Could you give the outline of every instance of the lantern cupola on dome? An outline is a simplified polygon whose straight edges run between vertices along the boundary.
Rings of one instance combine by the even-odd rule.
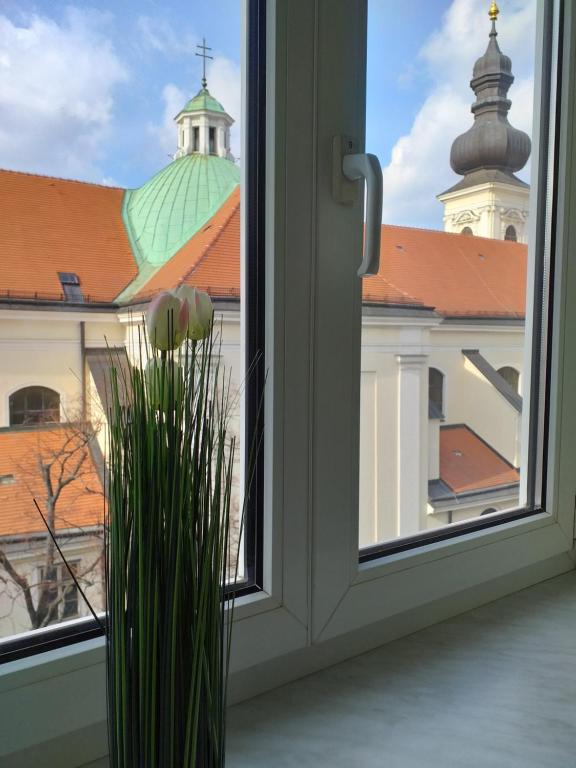
[[[230,149],[230,128],[234,122],[233,118],[228,114],[220,102],[211,95],[207,87],[206,70],[206,60],[214,58],[206,53],[212,50],[203,38],[203,44],[197,46],[202,52],[195,54],[203,58],[203,74],[201,88],[195,96],[191,98],[175,118],[177,126],[177,150],[175,154],[175,159],[194,153],[216,156],[235,161]]]

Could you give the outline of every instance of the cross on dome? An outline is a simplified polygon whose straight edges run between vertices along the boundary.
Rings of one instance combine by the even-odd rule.
[[[207,54],[206,51],[211,51],[213,48],[206,46],[206,40],[203,36],[202,44],[197,44],[197,48],[201,50],[201,53],[196,52],[196,56],[203,58],[203,70],[202,85],[203,89],[207,89],[206,70],[206,60],[208,59],[213,60],[213,56]]]

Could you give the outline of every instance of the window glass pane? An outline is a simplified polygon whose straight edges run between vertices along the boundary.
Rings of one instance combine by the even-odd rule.
[[[30,1],[3,9],[3,53],[10,67],[10,88],[0,93],[3,127],[0,144],[0,238],[2,261],[0,285],[0,638],[90,614],[54,548],[33,502],[37,501],[95,610],[103,610],[103,480],[107,441],[107,388],[110,382],[109,347],[113,348],[124,374],[130,364],[139,365],[143,313],[156,293],[185,284],[210,293],[215,309],[220,362],[230,374],[231,406],[230,437],[236,438],[230,547],[233,553],[239,542],[244,478],[243,394],[247,390],[241,295],[245,265],[241,264],[241,169],[243,120],[241,103],[242,35],[241,0],[226,0],[216,5],[170,0],[160,6],[105,2],[97,11],[56,0],[39,8]],[[255,527],[250,523],[249,543],[239,549],[238,582],[250,585],[255,581]]]
[[[25,387],[12,394],[9,399],[9,420],[11,425],[22,425],[49,422],[56,422],[60,420],[60,397],[59,393],[44,387]]]
[[[535,193],[530,176],[536,0],[522,0],[501,5],[450,0],[427,3],[411,0],[400,6],[384,0],[369,0],[366,148],[380,157],[384,182],[381,264],[379,276],[363,278],[361,419],[360,548],[420,534],[519,506],[522,446],[522,412],[530,395],[522,386],[530,360],[525,353],[526,287],[530,224]]]
[[[502,377],[509,385],[515,392],[519,392],[519,371],[514,368],[510,366],[504,366],[497,371]]]

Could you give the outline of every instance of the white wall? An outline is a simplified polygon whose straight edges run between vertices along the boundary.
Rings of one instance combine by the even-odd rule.
[[[89,313],[42,310],[0,310],[0,427],[9,426],[9,395],[23,387],[36,385],[49,387],[60,392],[63,421],[68,413],[73,416],[80,406],[82,390],[82,366],[80,332],[80,322],[85,321],[86,346],[101,347],[106,346],[106,337],[111,345],[124,342],[124,334],[113,313]]]
[[[495,368],[510,365],[523,372],[523,330],[522,326],[445,324],[429,319],[365,316],[362,337],[361,433],[360,508],[360,545],[365,546],[408,533],[398,519],[398,508],[403,485],[409,487],[415,483],[427,489],[428,481],[437,470],[438,454],[438,422],[428,420],[427,381],[421,406],[414,404],[408,420],[401,457],[399,451],[398,417],[403,376],[398,363],[398,355],[421,357],[425,366],[438,368],[445,376],[443,424],[466,424],[506,459],[517,467],[520,461],[520,415],[462,354],[462,349],[478,349]],[[513,506],[515,500],[507,499],[498,504],[471,504],[454,512],[453,523],[475,516],[489,505],[499,509]],[[446,515],[432,515],[425,500],[420,503],[420,530],[446,524]],[[425,428],[420,424],[424,409],[426,420]]]
[[[527,233],[529,209],[529,188],[497,183],[489,183],[467,188],[456,192],[441,195],[437,198],[444,203],[444,228],[446,232],[461,233],[465,227],[469,227],[475,236],[497,239],[505,239],[506,228],[510,225],[515,226],[518,242],[527,243]]]
[[[101,535],[87,536],[72,540],[67,543],[60,542],[63,551],[67,561],[78,563],[78,573],[85,576],[80,582],[83,590],[93,609],[98,612],[104,610],[102,560],[103,539]],[[12,582],[8,580],[0,592],[0,637],[5,637],[32,630],[30,618],[21,595]],[[40,569],[44,562],[46,549],[44,543],[25,541],[8,545],[0,541],[0,545],[9,557],[12,564],[21,576],[27,579],[30,585],[38,585],[40,576]],[[88,616],[91,612],[79,593],[78,596],[78,617]],[[37,606],[37,591],[33,589],[34,602]],[[56,555],[58,563],[60,557]]]

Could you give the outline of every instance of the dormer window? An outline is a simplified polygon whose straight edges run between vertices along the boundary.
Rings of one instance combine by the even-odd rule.
[[[58,276],[60,281],[64,295],[66,301],[77,302],[83,302],[84,300],[80,287],[80,281],[77,274],[69,272],[58,272]]]

